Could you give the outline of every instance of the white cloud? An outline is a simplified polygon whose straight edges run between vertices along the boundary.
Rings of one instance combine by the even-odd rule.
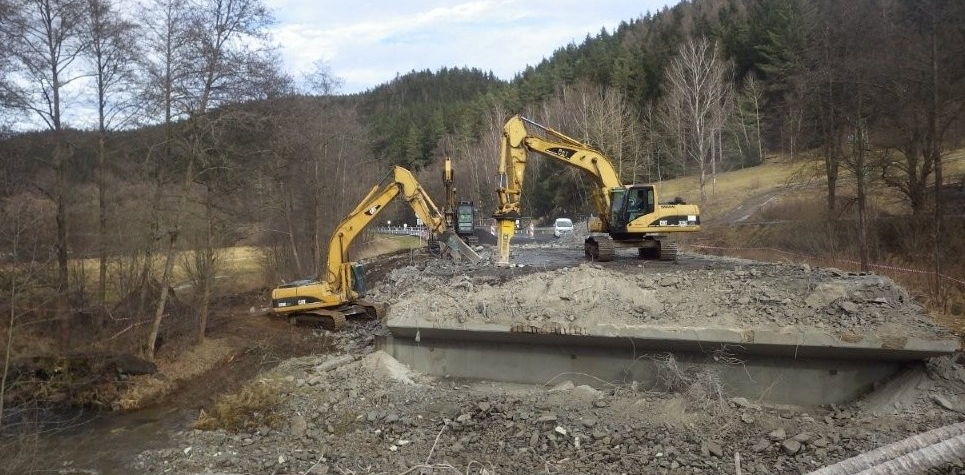
[[[492,72],[500,78],[509,79],[529,65],[535,65],[555,50],[571,42],[582,42],[587,35],[594,36],[603,28],[612,31],[620,22],[635,19],[650,11],[657,11],[672,2],[664,0],[627,1],[623,0],[600,0],[592,2],[576,0],[480,0],[473,1],[403,0],[388,2],[361,0],[350,2],[327,0],[267,0],[278,21],[273,32],[287,67],[297,76],[310,70],[313,63],[319,60],[325,61],[334,75],[344,80],[342,92],[351,93],[363,91],[413,70],[437,70],[442,67],[473,67]]]

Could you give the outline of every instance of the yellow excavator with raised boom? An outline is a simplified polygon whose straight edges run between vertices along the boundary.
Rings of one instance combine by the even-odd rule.
[[[493,216],[498,221],[497,252],[496,266],[510,265],[510,241],[515,232],[515,222],[520,216],[520,202],[528,153],[532,152],[580,169],[593,179],[592,197],[597,213],[588,223],[589,234],[584,243],[584,251],[587,258],[597,261],[611,261],[617,248],[638,248],[639,258],[658,258],[662,260],[676,260],[678,249],[676,242],[670,240],[669,235],[681,232],[695,232],[700,230],[699,208],[678,198],[669,203],[659,203],[656,188],[651,184],[623,184],[611,160],[594,148],[551,128],[539,124],[516,114],[504,124],[498,168],[497,209]],[[544,131],[550,138],[535,137],[527,131],[527,124]]]
[[[411,172],[403,167],[396,166],[391,174],[378,185],[374,186],[355,208],[335,229],[330,239],[325,274],[316,279],[300,280],[281,285],[271,291],[271,309],[275,314],[286,316],[293,325],[303,323],[316,324],[332,331],[340,330],[346,323],[346,317],[354,315],[367,315],[374,318],[382,318],[385,310],[383,305],[364,300],[365,288],[361,264],[349,261],[348,249],[353,240],[364,230],[393,199],[400,196],[415,212],[436,239],[448,246],[446,250],[451,256],[477,262],[481,258],[453,232],[448,228],[443,216]]]

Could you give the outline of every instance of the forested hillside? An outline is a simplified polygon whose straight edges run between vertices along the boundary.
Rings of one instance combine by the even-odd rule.
[[[63,345],[69,345],[72,316],[79,308],[103,318],[113,303],[137,295],[134,313],[152,322],[139,328],[154,342],[177,263],[196,281],[200,302],[196,328],[203,329],[209,298],[220,291],[215,280],[225,247],[248,243],[265,249],[263,284],[316,274],[324,264],[328,236],[339,221],[396,163],[413,169],[433,196],[441,200],[441,157],[452,156],[461,197],[477,201],[483,220],[493,208],[501,126],[516,112],[596,146],[614,161],[626,182],[655,182],[688,174],[699,178],[692,201],[711,202],[716,173],[761,164],[767,157],[821,164],[809,182],[818,183],[823,220],[864,264],[874,257],[880,209],[871,192],[883,189],[898,197],[915,245],[899,238],[893,252],[940,269],[955,250],[951,231],[961,226],[961,217],[949,214],[942,189],[962,177],[947,175],[943,164],[965,135],[965,3],[957,0],[696,0],[627,20],[617,28],[560,48],[538,65],[519,65],[520,75],[507,83],[482,70],[455,68],[409,72],[362,94],[338,95],[336,78],[323,69],[304,83],[284,74],[267,36],[270,14],[262,0],[148,0],[134,18],[109,0],[0,0],[0,124],[4,128],[0,149],[0,255],[5,263],[0,278],[8,303],[0,305],[13,322],[56,320]],[[537,219],[592,214],[584,175],[535,158],[529,166],[523,212]],[[385,219],[415,222],[407,210],[397,207]],[[175,262],[181,250],[197,250],[193,259]],[[153,284],[161,295],[148,299]]]

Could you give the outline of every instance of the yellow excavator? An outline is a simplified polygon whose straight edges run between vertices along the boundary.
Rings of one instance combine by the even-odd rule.
[[[658,258],[662,260],[676,260],[678,249],[676,242],[669,239],[670,234],[700,231],[699,208],[678,198],[668,203],[659,203],[656,188],[650,184],[636,184],[624,185],[610,159],[594,148],[562,133],[516,114],[504,124],[498,168],[497,207],[494,217],[498,221],[497,252],[496,266],[509,266],[509,249],[510,241],[515,232],[515,222],[520,216],[520,201],[528,152],[533,152],[577,168],[589,175],[595,183],[591,196],[598,214],[588,222],[589,234],[584,243],[584,251],[587,258],[597,261],[611,261],[617,248],[638,248],[639,258]],[[544,132],[548,138],[531,135],[527,129],[527,124]]]
[[[353,240],[364,230],[393,199],[400,197],[409,204],[435,238],[449,247],[445,250],[455,258],[463,258],[477,263],[481,258],[455,234],[447,226],[444,218],[430,198],[409,170],[396,166],[390,176],[374,187],[335,229],[329,243],[325,274],[317,279],[301,280],[281,285],[271,291],[271,309],[275,314],[286,316],[293,325],[304,323],[319,325],[332,331],[337,331],[346,325],[346,317],[354,315],[367,315],[374,318],[382,318],[385,308],[380,304],[364,300],[365,288],[361,264],[349,261],[348,249]]]

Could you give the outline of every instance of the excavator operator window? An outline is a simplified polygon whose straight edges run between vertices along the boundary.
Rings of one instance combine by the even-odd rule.
[[[629,192],[628,209],[629,220],[631,221],[642,215],[653,213],[654,209],[654,192],[651,187],[633,189]]]
[[[626,190],[622,189],[613,189],[610,194],[611,202],[611,215],[610,217],[611,223],[618,223],[622,222],[623,205],[624,203]]]

